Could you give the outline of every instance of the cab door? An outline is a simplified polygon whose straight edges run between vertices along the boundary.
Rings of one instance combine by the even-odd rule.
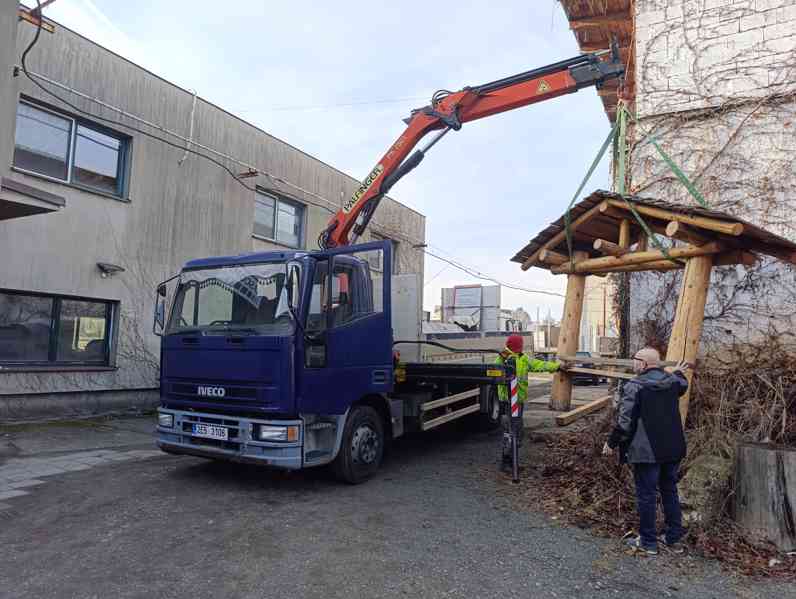
[[[391,247],[389,242],[374,242],[357,246],[313,254],[316,261],[308,297],[303,344],[300,411],[304,413],[327,414],[343,414],[351,404],[369,393],[384,393],[392,390],[393,373],[392,354],[392,335],[390,313],[390,283]]]

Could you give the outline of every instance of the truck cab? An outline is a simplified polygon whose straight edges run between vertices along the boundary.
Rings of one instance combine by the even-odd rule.
[[[423,422],[412,420],[426,416],[445,422],[459,409],[497,412],[488,406],[481,410],[481,380],[485,368],[475,366],[476,376],[453,377],[450,384],[438,382],[438,373],[397,363],[393,349],[391,297],[391,244],[385,241],[326,251],[306,252],[267,252],[189,261],[178,275],[157,288],[154,332],[161,335],[161,402],[158,412],[157,443],[163,451],[295,469],[332,463],[339,477],[352,483],[366,479],[378,468],[386,443],[404,433],[405,428],[424,430]],[[493,381],[504,372],[491,368]],[[447,403],[439,397],[452,394],[455,399]],[[461,397],[463,388],[471,389],[469,396]],[[403,383],[395,383],[398,373]]]

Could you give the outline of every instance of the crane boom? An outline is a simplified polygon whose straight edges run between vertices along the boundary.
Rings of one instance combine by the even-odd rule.
[[[544,101],[591,86],[601,87],[605,81],[621,77],[625,73],[615,45],[611,50],[609,60],[601,59],[605,52],[585,54],[536,69],[477,86],[466,87],[457,92],[437,91],[429,105],[412,111],[403,134],[397,139],[332,219],[319,237],[318,246],[323,249],[350,245],[362,234],[382,198],[396,182],[419,164],[429,149],[451,130],[458,130],[465,123],[517,108]],[[409,156],[413,149],[428,133],[437,131],[427,144]]]

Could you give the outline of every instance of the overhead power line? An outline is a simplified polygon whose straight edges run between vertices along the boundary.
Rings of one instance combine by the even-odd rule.
[[[422,247],[416,248],[424,253],[466,273],[475,278],[488,281],[498,285],[522,292],[540,294],[559,297],[565,297],[564,294],[551,291],[526,288],[506,283],[497,279],[474,268],[463,264],[456,260],[443,257]]]

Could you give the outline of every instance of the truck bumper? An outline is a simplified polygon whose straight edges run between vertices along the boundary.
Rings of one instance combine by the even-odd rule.
[[[285,469],[299,469],[303,467],[303,428],[301,420],[263,420],[234,416],[192,412],[160,408],[158,414],[171,414],[173,418],[173,427],[158,426],[156,433],[158,447],[166,453],[189,455],[245,463],[264,465]],[[258,424],[276,426],[299,426],[298,440],[294,442],[269,442],[257,441],[253,436],[254,426]],[[205,438],[194,434],[193,425],[199,423],[226,427],[229,439],[225,441]]]

